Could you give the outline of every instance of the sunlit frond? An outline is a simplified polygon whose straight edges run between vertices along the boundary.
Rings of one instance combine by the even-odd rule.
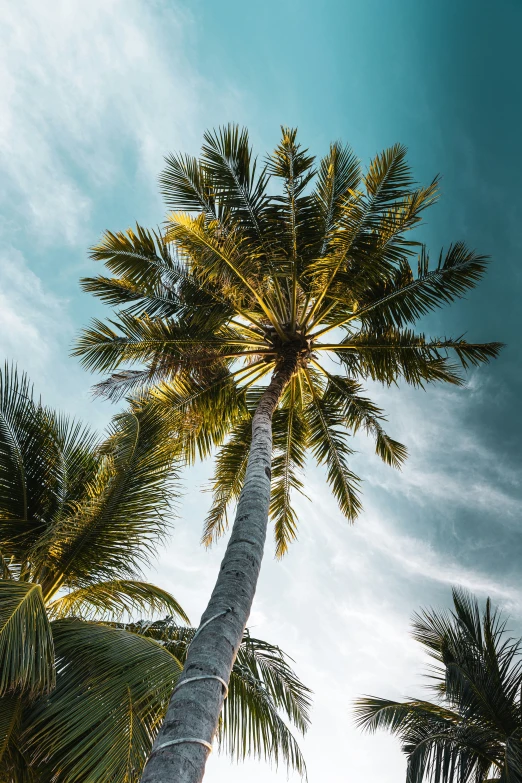
[[[84,587],[99,581],[134,577],[140,562],[144,562],[166,530],[165,512],[170,508],[171,497],[169,479],[174,467],[173,443],[163,438],[162,422],[145,409],[117,414],[108,438],[100,449],[101,459],[99,470],[85,489],[85,496],[72,507],[69,514],[61,518],[41,537],[33,554],[33,560],[41,568],[45,568],[44,589],[47,596],[52,596],[62,585],[77,588]]]
[[[246,417],[235,427],[227,441],[220,450],[216,458],[214,472],[211,482],[213,496],[211,508],[206,518],[202,540],[205,546],[209,546],[225,532],[228,526],[228,519],[227,512],[231,504],[238,499],[245,475],[251,439],[251,417]]]
[[[188,617],[175,598],[166,591],[151,584],[135,580],[113,580],[109,582],[99,582],[71,592],[51,602],[47,607],[50,616],[57,619],[73,616],[89,620],[118,620],[124,615],[132,615],[136,613],[147,616],[155,616],[166,613],[185,622],[189,622]]]
[[[297,517],[292,502],[292,493],[299,492],[303,494],[304,485],[300,475],[304,469],[308,439],[308,427],[304,412],[303,402],[300,398],[300,387],[297,378],[293,378],[282,401],[281,409],[273,416],[273,440],[274,454],[272,462],[272,480],[270,510],[270,516],[274,524],[274,532],[276,544],[276,557],[280,558],[287,552],[289,544],[297,537]]]

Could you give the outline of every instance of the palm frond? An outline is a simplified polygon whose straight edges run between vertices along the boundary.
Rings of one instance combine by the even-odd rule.
[[[344,423],[354,434],[361,428],[375,438],[376,452],[384,462],[399,469],[407,457],[407,448],[389,436],[384,430],[382,424],[385,420],[382,410],[372,402],[369,398],[361,396],[362,387],[351,379],[342,376],[330,374],[321,367],[321,369],[328,379],[328,385],[325,391],[325,397],[332,400],[332,404],[338,407],[342,412]]]
[[[33,554],[34,562],[45,568],[47,575],[43,582],[46,596],[51,597],[62,585],[75,589],[87,586],[99,581],[134,577],[140,563],[145,561],[167,528],[165,514],[172,500],[172,482],[175,455],[171,441],[164,438],[162,423],[145,408],[116,415],[108,437],[100,450],[102,459],[95,477],[86,487],[84,497],[73,505],[69,514],[59,519],[41,538]]]
[[[236,425],[226,443],[222,446],[217,455],[211,485],[213,495],[212,504],[206,518],[202,540],[205,546],[211,546],[226,530],[228,526],[227,512],[231,503],[237,501],[243,484],[247,464],[252,432],[251,418],[247,417]]]
[[[165,711],[169,697],[181,670],[180,665],[168,651],[154,641],[120,629],[72,619],[65,619],[52,623],[58,664],[57,686],[50,695],[36,704],[25,718],[24,744],[33,764],[57,781],[68,783],[98,783],[101,779],[121,783],[138,780]]]
[[[321,160],[318,170],[315,192],[323,224],[322,228],[323,242],[320,251],[320,256],[325,256],[330,242],[341,217],[343,208],[359,187],[362,175],[360,162],[349,147],[336,142],[330,145],[329,154]]]
[[[52,618],[59,619],[69,616],[73,616],[88,620],[119,620],[124,614],[131,615],[135,613],[154,615],[166,613],[188,623],[188,617],[175,598],[166,591],[151,584],[135,580],[113,580],[108,582],[98,582],[72,592],[53,601],[47,606],[47,610]]]
[[[307,407],[305,414],[307,419],[309,432],[309,446],[318,464],[325,464],[327,471],[327,480],[338,503],[340,509],[347,518],[353,522],[361,510],[361,504],[358,494],[358,486],[360,479],[348,468],[347,457],[354,452],[347,444],[347,437],[342,428],[343,421],[339,409],[331,404],[317,389],[317,383],[308,370],[306,376],[312,396],[312,402]]]
[[[425,384],[443,381],[462,386],[463,381],[458,374],[458,366],[448,360],[451,352],[462,367],[476,366],[497,357],[502,347],[501,343],[471,344],[462,339],[441,338],[429,340],[422,334],[416,334],[410,329],[390,329],[381,333],[369,332],[360,332],[356,335],[350,335],[337,344],[318,344],[317,350],[334,352],[346,368],[350,377],[370,378],[390,386],[401,379],[414,386],[423,388]]]
[[[292,492],[303,493],[303,483],[299,474],[304,469],[308,437],[307,422],[303,415],[303,404],[297,379],[293,378],[283,398],[280,409],[274,413],[272,428],[274,455],[272,461],[272,483],[271,487],[270,516],[273,522],[276,545],[276,557],[281,559],[287,551],[289,544],[297,538],[297,518],[292,503]]]
[[[160,191],[167,205],[171,209],[183,212],[204,211],[208,219],[215,220],[219,219],[213,178],[209,169],[192,156],[171,154],[165,158],[166,164],[165,168],[159,177]]]

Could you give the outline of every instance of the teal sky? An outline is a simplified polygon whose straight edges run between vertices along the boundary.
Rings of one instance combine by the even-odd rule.
[[[105,228],[124,229],[137,220],[149,226],[161,223],[164,211],[155,187],[164,154],[174,149],[196,153],[204,128],[233,120],[247,125],[260,156],[277,142],[280,124],[298,125],[302,142],[320,156],[337,137],[349,142],[363,160],[398,140],[408,145],[415,175],[422,182],[442,173],[442,200],[428,214],[422,235],[436,256],[440,247],[461,239],[493,258],[487,279],[468,299],[427,319],[423,327],[432,334],[504,341],[508,347],[493,365],[470,374],[465,389],[370,390],[388,412],[390,433],[408,445],[411,459],[400,474],[378,463],[364,438],[356,438],[355,471],[364,477],[365,512],[353,529],[344,524],[317,470],[307,473],[307,490],[314,503],[300,503],[301,537],[283,563],[274,562],[270,544],[251,623],[257,634],[279,644],[295,658],[297,671],[316,694],[313,726],[303,744],[311,781],[404,781],[404,766],[397,743],[387,736],[361,737],[353,727],[350,702],[361,692],[393,697],[416,695],[424,660],[408,636],[409,617],[421,604],[448,605],[451,584],[462,584],[504,605],[513,617],[512,627],[522,631],[520,564],[522,556],[521,499],[521,352],[522,88],[522,6],[515,0],[423,0],[266,0],[262,2],[127,0],[0,0],[0,358],[15,359],[30,375],[43,399],[103,429],[111,416],[111,405],[90,400],[91,379],[68,354],[75,332],[103,308],[79,291],[78,278],[95,270],[86,253]],[[213,583],[223,546],[206,553],[197,545],[209,496],[199,493],[211,470],[206,464],[185,477],[185,494],[171,540],[150,575],[172,591],[197,621]],[[228,759],[215,755],[208,764],[208,781],[284,781],[286,774],[253,761],[230,769]]]

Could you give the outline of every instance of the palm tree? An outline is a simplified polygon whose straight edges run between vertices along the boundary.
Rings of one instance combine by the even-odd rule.
[[[175,691],[166,718],[142,779],[147,783],[171,780],[194,783],[201,780],[231,671],[252,604],[262,558],[269,514],[274,522],[277,555],[282,556],[298,531],[291,495],[304,489],[300,475],[308,452],[326,468],[327,479],[343,513],[352,522],[361,509],[357,477],[349,467],[349,433],[362,429],[374,438],[377,455],[396,468],[406,457],[406,448],[385,433],[383,412],[364,394],[359,381],[370,379],[388,386],[402,381],[419,387],[434,382],[462,383],[457,367],[476,366],[498,355],[500,343],[474,344],[461,339],[428,338],[411,327],[424,314],[463,295],[478,282],[486,269],[486,259],[457,242],[431,268],[426,250],[408,236],[436,197],[437,180],[425,187],[415,186],[405,160],[405,148],[397,145],[376,156],[365,175],[351,150],[335,142],[315,170],[313,157],[297,143],[296,131],[284,127],[279,145],[259,172],[245,131],[231,126],[205,135],[201,158],[171,155],[159,182],[171,212],[162,233],[141,228],[106,234],[91,256],[105,263],[111,275],[84,279],[83,287],[120,310],[109,322],[96,321],[81,336],[75,351],[90,370],[114,373],[98,386],[98,391],[113,399],[130,394],[147,398],[175,431],[187,433],[181,452],[188,462],[219,447],[213,481],[214,500],[203,535],[207,545],[226,530],[228,505],[237,501],[235,521],[213,594],[201,619],[200,632],[191,647],[184,673],[184,686]],[[417,275],[412,272],[409,258],[419,251]]]
[[[100,783],[136,783],[166,711],[168,699],[179,678],[194,629],[176,626],[176,620],[189,621],[171,594],[140,579],[139,566],[148,561],[165,534],[175,479],[174,448],[163,436],[162,423],[145,410],[135,409],[116,415],[106,440],[99,445],[94,434],[35,402],[27,379],[6,368],[0,379],[0,783]],[[238,759],[250,753],[285,762],[304,774],[304,761],[286,720],[303,732],[308,726],[309,693],[293,672],[286,656],[277,647],[245,635],[233,674],[229,696],[220,721],[220,745]],[[136,612],[151,616],[168,613],[169,620],[121,624],[121,620]]]
[[[413,626],[413,636],[436,662],[428,676],[436,701],[409,700],[401,703],[375,697],[361,698],[357,704],[357,721],[360,727],[371,732],[383,727],[400,737],[403,751],[408,758],[407,783],[420,783],[425,779],[440,783],[486,783],[490,781],[522,781],[522,667],[521,654],[522,640],[516,640],[506,634],[506,622],[488,599],[482,614],[475,598],[463,590],[453,589],[453,611],[444,613],[429,610],[416,615]]]

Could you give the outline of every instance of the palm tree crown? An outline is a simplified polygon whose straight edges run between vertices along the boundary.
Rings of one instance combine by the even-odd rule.
[[[233,126],[206,133],[200,159],[171,155],[159,182],[171,212],[161,233],[140,228],[116,234],[108,232],[91,254],[105,263],[112,275],[85,279],[82,286],[121,311],[108,323],[97,321],[80,338],[76,351],[87,367],[104,373],[137,362],[145,368],[119,370],[97,387],[99,391],[113,398],[152,387],[153,399],[168,408],[174,427],[185,435],[180,449],[189,461],[220,445],[213,482],[214,499],[203,537],[208,544],[226,528],[228,503],[237,499],[246,471],[252,416],[268,375],[285,371],[289,377],[274,414],[271,515],[275,523],[277,555],[282,555],[296,535],[296,515],[291,503],[291,492],[304,489],[300,475],[307,451],[326,468],[327,479],[343,513],[352,521],[361,509],[357,477],[349,467],[349,433],[362,428],[375,439],[376,452],[388,465],[399,466],[406,457],[406,448],[385,433],[383,412],[365,395],[359,382],[369,379],[389,385],[402,381],[419,387],[437,381],[461,384],[458,368],[477,365],[498,355],[500,343],[474,344],[461,339],[427,338],[412,327],[424,314],[463,295],[479,281],[486,267],[486,259],[457,242],[431,266],[426,250],[409,236],[437,195],[437,179],[425,187],[415,185],[405,159],[405,148],[397,144],[374,158],[365,174],[350,148],[335,142],[315,169],[314,158],[298,144],[295,130],[283,127],[281,141],[259,172],[245,131]],[[417,272],[413,273],[409,258],[418,253]]]
[[[176,475],[173,444],[164,438],[162,423],[148,411],[135,408],[117,415],[105,440],[34,401],[28,379],[7,368],[0,375],[0,783],[99,783],[136,783],[181,672],[194,629],[176,624],[189,619],[172,594],[141,580],[139,564],[145,564],[166,531]],[[304,761],[287,722],[304,732],[308,726],[309,692],[295,676],[286,656],[275,646],[245,635],[220,725],[220,745],[239,759],[250,753],[282,761],[304,774]],[[152,619],[134,624],[120,622],[135,612]],[[168,615],[168,620],[151,621],[157,615]]]
[[[436,664],[429,673],[430,687],[436,698],[435,702],[412,700],[401,703],[375,697],[361,698],[357,704],[357,723],[363,728],[371,731],[384,727],[399,737],[408,761],[407,782],[414,783],[430,780],[436,783],[485,783],[489,781],[522,781],[522,679],[521,640],[511,638],[506,632],[506,622],[488,600],[482,614],[476,598],[456,588],[453,592],[454,609],[448,613],[425,611],[414,618],[413,635],[424,647]]]

